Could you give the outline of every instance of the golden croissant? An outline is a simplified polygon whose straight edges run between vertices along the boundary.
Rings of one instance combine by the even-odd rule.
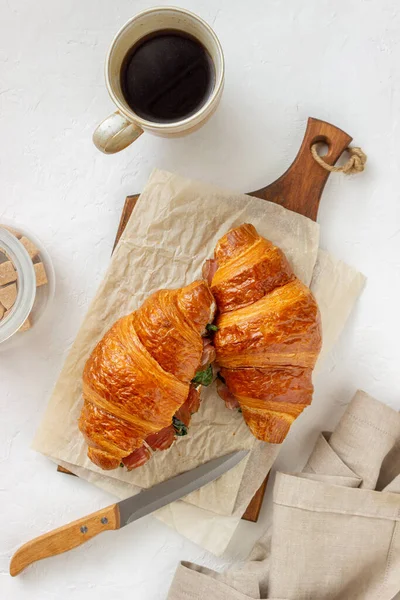
[[[218,241],[215,252],[215,258],[206,262],[202,274],[209,282],[219,313],[216,322],[218,329],[214,337],[217,363],[220,367],[218,392],[230,408],[240,407],[244,418],[254,436],[261,440],[272,443],[281,443],[286,436],[292,423],[311,402],[313,393],[312,372],[321,348],[321,326],[318,306],[311,292],[294,274],[283,252],[259,234],[252,225],[245,224],[230,231]]]
[[[185,429],[189,424],[191,415],[199,409],[200,393],[196,373],[210,373],[211,367],[203,371],[216,357],[209,339],[205,338],[206,326],[214,319],[215,303],[206,281],[197,281],[188,286],[175,290],[161,290],[151,295],[138,310],[118,320],[97,345],[85,365],[83,377],[83,395],[84,403],[79,421],[79,427],[88,444],[88,458],[102,469],[114,469],[122,463],[129,469],[141,466],[151,457],[152,450],[162,450],[171,446],[177,434],[185,433]]]

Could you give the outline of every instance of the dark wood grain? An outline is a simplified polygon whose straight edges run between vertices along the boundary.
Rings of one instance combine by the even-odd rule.
[[[139,194],[135,194],[137,195],[129,196],[126,198],[122,213],[113,247],[113,253],[119,241],[121,236],[124,231],[127,224],[131,216],[134,207],[139,197]]]
[[[67,469],[59,465],[57,467],[57,471],[61,473],[62,473],[75,476],[75,474],[71,472]]]
[[[289,168],[280,178],[264,188],[251,192],[250,195],[276,203],[316,221],[321,196],[330,173],[315,162],[310,151],[311,146],[317,142],[325,142],[328,147],[328,152],[324,157],[325,162],[331,165],[335,164],[338,159],[351,142],[352,138],[348,134],[328,123],[313,118],[309,118],[304,138],[298,154]]]
[[[311,155],[310,148],[315,142],[324,142],[328,147],[328,152],[323,159],[332,166],[338,159],[351,142],[352,138],[342,130],[326,122],[313,118],[309,118],[302,144],[298,153],[292,164],[281,177],[267,186],[249,193],[249,195],[282,205],[286,208],[316,221],[321,197],[330,173],[318,164]],[[257,522],[264,496],[268,478],[267,476],[250,503],[242,518],[249,521]],[[116,246],[131,216],[134,207],[139,197],[139,193],[127,197],[124,205],[114,246]],[[62,467],[58,470],[66,472]]]
[[[242,516],[242,519],[252,522],[257,522],[262,505],[267,485],[269,474],[268,474],[250,502],[245,512]]]

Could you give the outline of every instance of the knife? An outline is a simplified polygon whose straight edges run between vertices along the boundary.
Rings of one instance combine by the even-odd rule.
[[[247,449],[219,457],[152,487],[135,495],[40,536],[28,542],[19,548],[13,556],[10,563],[10,575],[16,576],[29,565],[39,560],[68,551],[84,543],[105,530],[116,530],[183,497],[216,479],[235,466],[248,454]]]

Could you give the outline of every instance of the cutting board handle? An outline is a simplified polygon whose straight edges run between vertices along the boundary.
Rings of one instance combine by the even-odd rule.
[[[323,158],[328,164],[333,165],[348,146],[352,140],[348,134],[332,124],[313,118],[309,118],[303,141],[297,156],[287,171],[278,179],[264,188],[254,191],[250,195],[280,204],[286,208],[306,216],[316,222],[319,205],[323,190],[330,173],[318,164],[312,156],[310,148],[315,142],[324,142],[328,147],[328,152]]]

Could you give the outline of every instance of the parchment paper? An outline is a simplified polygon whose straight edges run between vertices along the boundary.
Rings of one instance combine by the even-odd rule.
[[[324,352],[328,350],[340,331],[362,286],[362,276],[318,250],[319,226],[308,219],[272,203],[219,189],[203,183],[193,182],[163,171],[155,171],[140,197],[82,326],[68,356],[35,439],[33,447],[96,485],[114,493],[119,497],[125,497],[213,458],[239,448],[254,448],[245,471],[245,462],[215,482],[157,513],[160,518],[194,541],[216,553],[221,553],[227,544],[242,513],[271,466],[279,450],[279,446],[262,444],[254,440],[240,414],[227,410],[213,387],[203,390],[201,410],[193,419],[188,436],[181,438],[167,451],[155,453],[147,465],[129,473],[123,468],[108,472],[101,471],[86,458],[86,445],[76,426],[81,406],[81,378],[84,364],[93,347],[117,318],[137,308],[149,294],[163,287],[180,287],[200,277],[203,260],[212,255],[216,242],[229,229],[244,222],[252,222],[260,233],[282,248],[299,278],[309,285],[313,276],[312,286],[321,308],[324,333]]]

